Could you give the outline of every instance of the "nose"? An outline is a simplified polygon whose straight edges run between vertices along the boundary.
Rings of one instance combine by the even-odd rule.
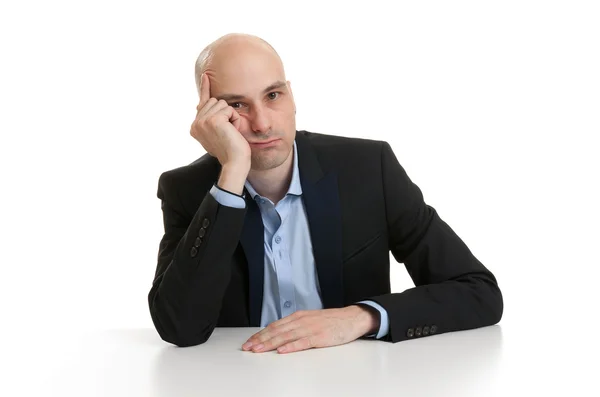
[[[271,127],[271,121],[267,113],[267,110],[260,105],[253,107],[250,119],[250,123],[252,131],[256,133],[266,133],[270,131]]]

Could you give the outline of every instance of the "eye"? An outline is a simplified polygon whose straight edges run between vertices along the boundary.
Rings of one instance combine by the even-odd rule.
[[[272,92],[268,94],[269,99],[273,100],[277,98],[278,97],[280,93],[278,92]]]
[[[236,102],[229,105],[235,109],[240,109],[242,105],[242,103],[238,102]]]

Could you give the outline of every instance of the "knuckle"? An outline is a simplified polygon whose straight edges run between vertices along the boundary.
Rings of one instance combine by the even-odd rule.
[[[289,341],[293,339],[294,335],[294,333],[292,329],[291,331],[287,331],[282,334],[281,333],[281,337],[282,341]]]
[[[207,125],[211,127],[211,128],[215,128],[216,127],[218,123],[218,119],[214,116],[210,116],[206,121]]]
[[[206,127],[206,120],[204,119],[199,119],[195,124],[195,129],[197,133],[201,133]]]

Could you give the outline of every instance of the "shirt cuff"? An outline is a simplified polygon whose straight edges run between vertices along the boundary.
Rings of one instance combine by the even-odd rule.
[[[210,191],[210,193],[215,199],[218,203],[224,206],[236,208],[245,208],[246,206],[245,200],[240,196],[234,194],[220,188],[215,184],[214,184]]]
[[[357,302],[368,305],[378,310],[380,314],[380,326],[377,334],[365,335],[368,337],[375,337],[376,339],[380,339],[385,336],[389,333],[389,319],[387,311],[383,307],[377,303],[373,301],[368,300],[364,301]]]

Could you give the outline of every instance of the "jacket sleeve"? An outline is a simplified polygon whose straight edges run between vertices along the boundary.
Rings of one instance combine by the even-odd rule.
[[[385,339],[394,342],[447,332],[471,329],[495,324],[500,321],[503,311],[503,298],[495,277],[470,251],[465,244],[450,227],[440,218],[435,209],[425,203],[421,191],[409,178],[395,156],[389,144],[384,142],[382,147],[381,164],[390,250],[397,261],[404,264],[416,286],[401,293],[394,293],[369,298],[385,308],[389,316],[389,332]]]
[[[178,199],[178,192],[172,176],[164,172],[159,179],[157,196],[161,200],[164,228],[164,234],[159,245],[157,265],[154,280],[148,296],[149,309],[155,327],[162,339],[180,347],[197,345],[206,342],[216,326],[220,312],[223,298],[231,276],[231,260],[242,230],[246,208],[233,208],[220,205],[208,191],[202,202],[191,220],[186,216]]]

